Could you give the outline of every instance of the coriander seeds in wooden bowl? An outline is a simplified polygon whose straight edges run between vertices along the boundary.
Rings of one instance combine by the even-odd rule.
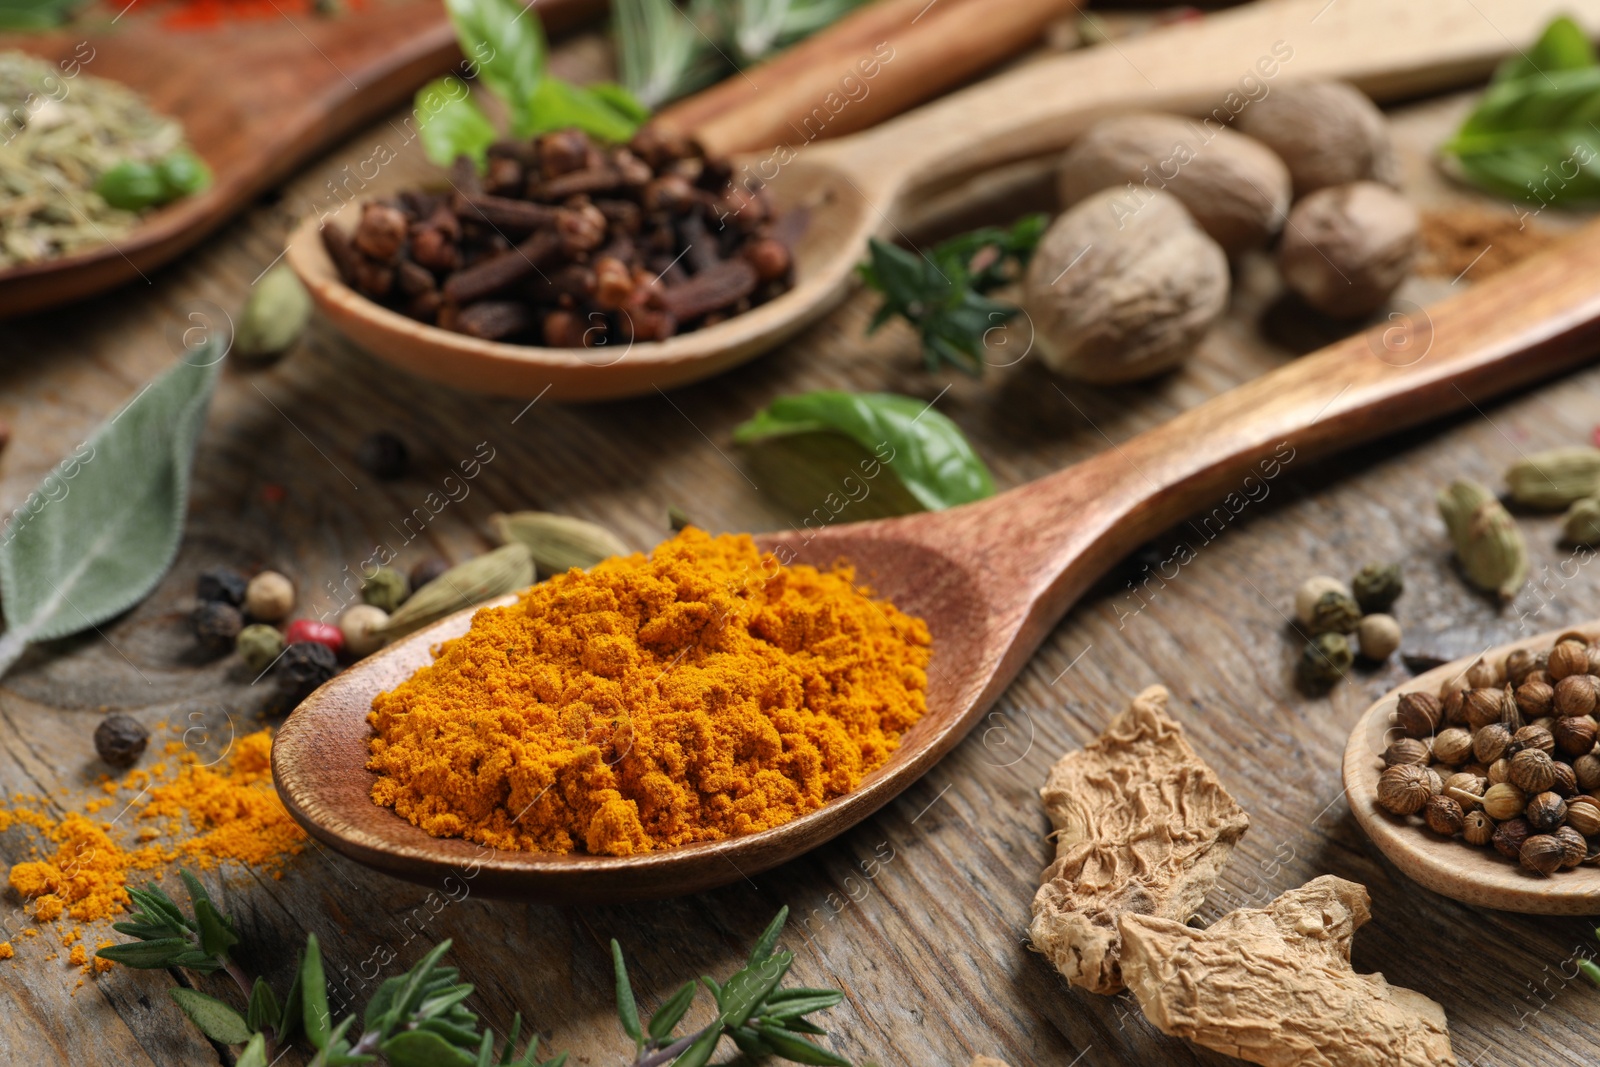
[[[1600,708],[1600,623],[1539,635],[1434,669],[1397,688],[1369,708],[1353,730],[1344,756],[1343,777],[1352,814],[1386,857],[1407,876],[1428,889],[1469,904],[1523,913],[1571,915],[1600,914],[1600,754],[1596,753],[1596,713]]]

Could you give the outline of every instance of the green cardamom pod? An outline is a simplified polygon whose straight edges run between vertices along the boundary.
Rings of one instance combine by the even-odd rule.
[[[512,543],[454,566],[417,590],[390,616],[386,624],[372,632],[387,641],[412,632],[458,611],[516,591],[532,584],[535,577],[535,567],[528,549],[520,543]]]
[[[1574,502],[1565,514],[1563,528],[1564,541],[1578,545],[1589,545],[1600,543],[1600,498],[1589,497]]]
[[[242,310],[236,327],[232,352],[246,360],[269,360],[281,354],[291,347],[304,331],[312,312],[312,301],[304,286],[287,264],[279,264],[266,272],[255,284]]]
[[[1502,504],[1483,485],[1458,479],[1438,494],[1437,501],[1441,516],[1450,534],[1461,569],[1470,584],[1508,600],[1514,597],[1526,579],[1529,567],[1526,547],[1519,529]]]
[[[586,569],[607,558],[629,554],[630,550],[613,532],[599,525],[569,516],[537,511],[521,511],[512,513],[497,513],[489,519],[497,539],[503,544],[521,544],[527,548],[540,574],[547,576],[564,573],[573,568]]]
[[[1600,449],[1588,446],[1575,446],[1547,450],[1527,457],[1507,469],[1506,480],[1513,500],[1524,506],[1550,510],[1564,508],[1578,500],[1600,494]]]

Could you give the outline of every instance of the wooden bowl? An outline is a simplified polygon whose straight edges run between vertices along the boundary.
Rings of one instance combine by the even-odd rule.
[[[1426,828],[1417,816],[1401,818],[1381,809],[1376,802],[1376,785],[1384,766],[1380,754],[1397,733],[1390,722],[1400,696],[1410,692],[1438,692],[1445,682],[1461,673],[1479,657],[1473,656],[1430,670],[1387,694],[1365,712],[1350,735],[1343,761],[1343,778],[1350,809],[1363,830],[1401,872],[1427,889],[1472,905],[1528,914],[1577,915],[1600,914],[1600,868],[1588,864],[1541,877],[1502,856],[1490,846],[1474,847],[1459,838],[1446,839]],[[1600,637],[1600,622],[1553,631],[1485,651],[1483,658],[1502,663],[1508,653],[1519,649],[1546,650],[1562,633],[1580,632],[1593,641]]]

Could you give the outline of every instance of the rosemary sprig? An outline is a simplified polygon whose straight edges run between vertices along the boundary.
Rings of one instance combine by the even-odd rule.
[[[1048,218],[1042,214],[1025,216],[1009,228],[986,227],[947,240],[920,254],[876,238],[869,241],[869,260],[858,268],[866,285],[884,294],[884,300],[867,329],[870,334],[897,315],[906,319],[921,335],[926,370],[933,373],[946,363],[976,378],[982,372],[985,335],[1020,313],[1016,306],[988,298],[987,293],[1018,278],[1042,235]]]
[[[137,969],[187,968],[200,973],[228,972],[248,1005],[243,1013],[222,1000],[183,986],[168,993],[205,1036],[220,1044],[242,1047],[236,1067],[269,1067],[281,1047],[301,1035],[316,1051],[310,1067],[340,1067],[384,1061],[395,1067],[564,1067],[566,1052],[541,1061],[536,1033],[516,1052],[522,1022],[519,1012],[497,1054],[494,1032],[480,1029],[478,1016],[463,1005],[475,987],[459,980],[458,971],[441,963],[452,941],[436,944],[411,970],[380,983],[362,1014],[333,1022],[320,946],[310,934],[288,990],[281,1000],[261,977],[251,980],[229,954],[239,943],[232,919],[218,909],[200,882],[187,870],[180,872],[191,901],[187,914],[157,885],[126,889],[136,910],[113,928],[136,940],[99,950],[97,956]],[[793,961],[793,953],[775,949],[788,912],[785,907],[763,933],[744,968],[719,985],[707,976],[701,979],[717,1000],[718,1016],[703,1028],[681,1037],[674,1032],[693,1002],[698,985],[689,981],[666,1000],[645,1025],[641,1023],[619,944],[611,942],[621,1026],[635,1044],[633,1067],[704,1067],[724,1035],[749,1055],[772,1055],[798,1063],[850,1067],[848,1062],[801,1036],[826,1034],[804,1016],[837,1004],[843,995],[835,990],[778,988]]]

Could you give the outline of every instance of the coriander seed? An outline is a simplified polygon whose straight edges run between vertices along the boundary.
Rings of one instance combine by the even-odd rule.
[[[1538,662],[1536,653],[1529,649],[1520,649],[1509,653],[1505,661],[1505,672],[1508,683],[1514,687],[1519,687],[1526,681],[1529,674],[1537,669]]]
[[[1560,868],[1565,859],[1566,846],[1554,836],[1543,834],[1535,834],[1528,837],[1523,843],[1519,852],[1520,863],[1527,869],[1547,876]]]
[[[1464,815],[1461,804],[1445,795],[1430,796],[1424,805],[1423,815],[1426,825],[1435,832],[1445,836],[1453,836],[1464,828]]]
[[[1563,847],[1562,867],[1570,869],[1579,865],[1586,859],[1588,852],[1588,844],[1583,835],[1569,826],[1562,826],[1553,831],[1552,835]]]
[[[295,601],[294,585],[290,579],[276,571],[264,570],[255,575],[248,584],[244,600],[245,612],[255,621],[271,623],[278,622],[287,617],[293,609]]]
[[[1482,846],[1489,843],[1495,830],[1495,822],[1481,810],[1474,810],[1464,813],[1462,835],[1468,843],[1477,846]]]
[[[147,748],[149,737],[147,729],[136,718],[120,712],[113,712],[106,715],[96,727],[93,737],[96,752],[104,762],[114,767],[123,768],[133,765]]]
[[[1559,642],[1550,652],[1546,669],[1551,679],[1557,682],[1569,676],[1587,673],[1589,666],[1588,650],[1586,644],[1573,640]]]
[[[1468,730],[1456,727],[1450,727],[1439,731],[1433,742],[1433,755],[1439,762],[1454,766],[1465,763],[1474,753],[1474,737]]]
[[[1404,584],[1399,564],[1382,564],[1374,562],[1366,565],[1353,577],[1351,588],[1354,598],[1363,612],[1372,613],[1386,612],[1403,592]]]
[[[1509,761],[1503,757],[1492,762],[1487,769],[1486,777],[1491,784],[1507,783],[1509,779]]]
[[[1450,726],[1468,726],[1468,721],[1465,714],[1464,704],[1467,690],[1464,686],[1457,688],[1447,688],[1441,693],[1442,710],[1442,722]]]
[[[1517,729],[1513,735],[1513,747],[1519,751],[1531,747],[1552,755],[1555,747],[1554,735],[1549,727],[1537,723],[1533,723]]]
[[[1428,765],[1430,753],[1427,743],[1415,738],[1401,737],[1390,743],[1386,748],[1382,757],[1386,767],[1405,764]]]
[[[1552,764],[1555,775],[1555,780],[1550,790],[1565,797],[1575,795],[1578,791],[1575,774],[1569,764],[1556,759]]]
[[[1479,762],[1491,765],[1504,756],[1512,743],[1512,735],[1508,728],[1497,721],[1478,729],[1472,736],[1472,750]]]
[[[1552,727],[1552,732],[1556,746],[1564,755],[1577,756],[1589,753],[1593,749],[1597,736],[1600,732],[1600,725],[1591,715],[1565,717],[1557,719]]]
[[[1587,795],[1579,795],[1567,801],[1567,824],[1581,834],[1587,836],[1600,834],[1600,804]]]
[[[1546,682],[1535,680],[1526,680],[1514,690],[1514,699],[1519,709],[1525,717],[1532,719],[1550,715],[1554,707],[1554,688]]]
[[[1578,786],[1582,790],[1586,792],[1593,792],[1600,789],[1600,756],[1592,753],[1577,757],[1572,765]]]
[[[1542,792],[1529,800],[1524,810],[1524,816],[1535,831],[1548,832],[1553,830],[1565,821],[1567,814],[1567,806],[1560,796],[1552,792]]]
[[[1501,682],[1500,672],[1496,666],[1480,657],[1468,667],[1465,676],[1470,688],[1498,688]]]
[[[1533,833],[1525,819],[1519,816],[1499,823],[1495,829],[1491,838],[1492,846],[1502,855],[1511,860],[1518,860],[1522,844]]]
[[[1489,784],[1486,779],[1467,773],[1456,773],[1445,779],[1443,793],[1451,796],[1467,808],[1480,801]],[[1471,796],[1470,801],[1463,798]]]
[[[1508,777],[1510,784],[1526,793],[1532,794],[1549,790],[1555,781],[1554,762],[1549,754],[1537,748],[1525,748],[1511,756]]]
[[[1422,738],[1431,736],[1439,726],[1443,714],[1441,701],[1431,693],[1421,692],[1409,692],[1402,695],[1397,702],[1395,713],[1395,723],[1402,733],[1411,738]]]
[[[1592,714],[1600,702],[1600,678],[1585,673],[1566,676],[1555,684],[1552,710],[1556,716],[1580,716]]]
[[[1429,771],[1416,764],[1400,764],[1387,768],[1380,776],[1377,789],[1378,804],[1395,815],[1410,815],[1420,811],[1433,793],[1428,777]]]
[[[1464,699],[1463,711],[1469,725],[1475,729],[1500,722],[1506,717],[1505,698],[1503,690],[1491,687],[1478,687],[1468,690]]]
[[[1527,802],[1525,792],[1509,782],[1490,785],[1483,795],[1482,804],[1483,810],[1492,818],[1501,821],[1515,818],[1522,815]]]

